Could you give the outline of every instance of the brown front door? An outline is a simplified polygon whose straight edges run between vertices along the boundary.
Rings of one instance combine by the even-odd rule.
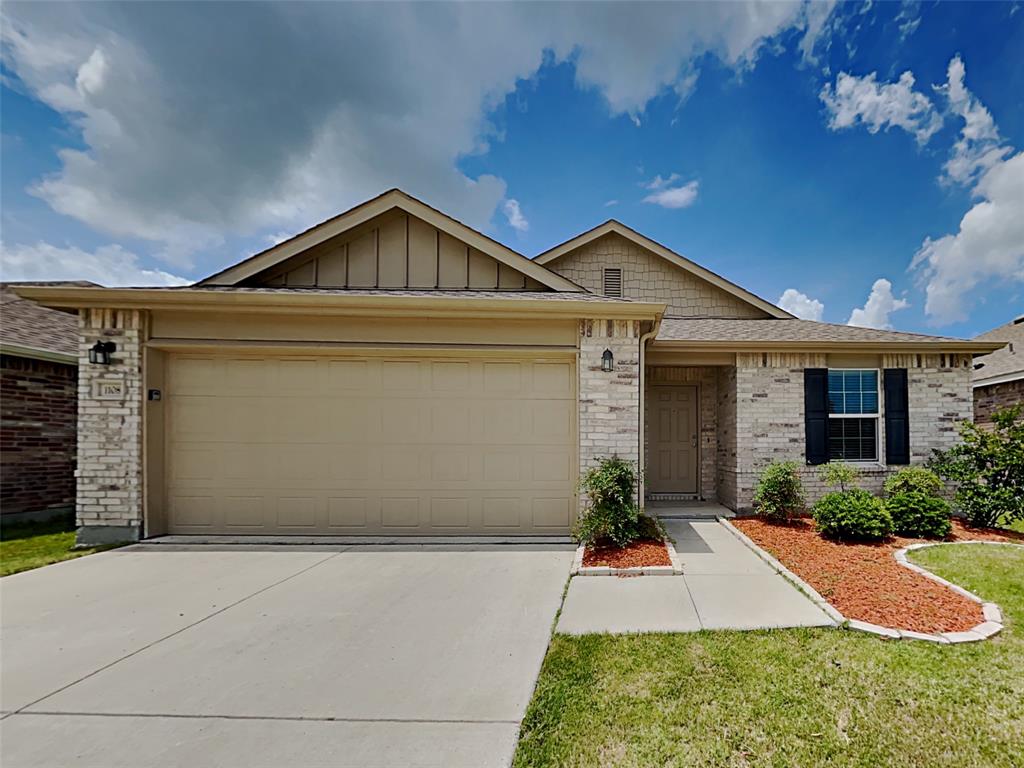
[[[698,492],[698,453],[697,386],[653,386],[649,394],[649,453],[647,486],[651,493],[677,493],[694,494]]]

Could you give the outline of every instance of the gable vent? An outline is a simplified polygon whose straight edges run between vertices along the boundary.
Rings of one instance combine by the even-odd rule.
[[[603,290],[604,296],[612,298],[622,298],[622,270],[619,268],[606,268],[603,272]]]

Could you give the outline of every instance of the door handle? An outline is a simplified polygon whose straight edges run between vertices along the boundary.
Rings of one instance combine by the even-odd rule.
[[[691,436],[691,446],[693,447],[697,447],[697,437],[698,436],[695,435]]]

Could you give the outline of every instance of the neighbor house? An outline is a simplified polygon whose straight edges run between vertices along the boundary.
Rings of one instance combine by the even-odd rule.
[[[77,407],[78,325],[76,318],[64,312],[44,307],[18,296],[13,289],[30,285],[42,286],[51,284],[0,283],[0,513],[5,521],[44,518],[73,511],[75,504],[75,464]]]
[[[1004,345],[992,353],[976,358],[973,368],[974,420],[980,424],[991,424],[993,412],[1024,403],[1024,314],[1008,323],[978,336],[975,340],[1000,342]]]
[[[530,259],[395,189],[184,289],[29,288],[21,294],[79,314],[80,392],[78,514],[82,542],[167,534],[566,534],[578,513],[578,474],[601,457],[617,454],[643,466],[646,499],[703,499],[747,510],[760,469],[774,459],[799,461],[813,497],[821,491],[815,465],[837,458],[859,463],[869,487],[878,489],[886,474],[954,443],[957,422],[972,416],[971,358],[1001,344],[841,326],[796,319],[780,308],[617,222],[610,221]]]

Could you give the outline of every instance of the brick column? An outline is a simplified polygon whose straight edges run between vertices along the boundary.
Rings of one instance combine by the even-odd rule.
[[[79,544],[98,544],[140,539],[143,514],[143,404],[142,348],[145,338],[146,313],[135,310],[87,309],[80,311],[77,498],[77,539]],[[89,364],[89,350],[98,341],[112,341],[116,346],[110,365]]]
[[[639,340],[641,333],[639,321],[620,321],[589,319],[580,321],[579,356],[579,457],[581,474],[601,459],[614,455],[635,463],[641,469],[638,445],[640,418],[640,363]],[[614,355],[614,371],[602,372],[602,355],[607,348]]]

